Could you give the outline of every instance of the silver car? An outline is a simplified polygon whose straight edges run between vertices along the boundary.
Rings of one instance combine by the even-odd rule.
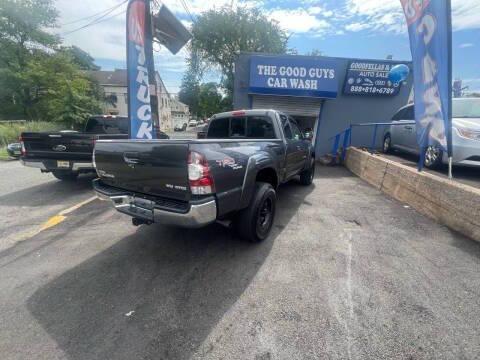
[[[480,98],[453,98],[452,119],[453,165],[470,166],[475,166],[480,167]],[[419,149],[416,138],[416,126],[414,118],[414,105],[410,104],[399,109],[392,119],[392,124],[385,133],[383,144],[383,150],[386,154],[394,149],[419,155]],[[438,146],[430,146],[426,149],[424,166],[428,168],[436,168],[443,164],[447,164],[448,160],[447,154],[442,151]]]

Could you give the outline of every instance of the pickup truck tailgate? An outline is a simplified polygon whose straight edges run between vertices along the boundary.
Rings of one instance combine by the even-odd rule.
[[[188,142],[179,140],[127,141],[106,141],[96,142],[94,154],[97,172],[103,183],[126,190],[185,201],[190,199],[187,162],[188,154]]]
[[[46,159],[50,158],[55,159],[70,159],[74,156],[77,160],[90,160],[93,149],[94,137],[90,135],[78,133],[23,133],[22,136],[26,151],[26,156],[32,158],[38,157]]]

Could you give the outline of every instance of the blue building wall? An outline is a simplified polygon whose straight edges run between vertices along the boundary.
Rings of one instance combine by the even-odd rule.
[[[392,61],[365,59],[357,59],[322,57],[312,57],[292,55],[276,55],[249,53],[242,53],[238,56],[235,66],[234,93],[234,109],[247,109],[252,107],[252,92],[250,84],[250,63],[252,58],[256,58],[260,55],[275,63],[279,61],[284,63],[289,61],[296,62],[300,59],[310,63],[314,61],[336,61],[336,74],[338,82],[337,97],[333,99],[325,99],[323,104],[316,146],[317,156],[330,152],[332,144],[331,137],[353,124],[372,122],[389,122],[396,111],[408,102],[412,84],[412,73],[400,88],[398,94],[394,96],[368,95],[347,95],[343,94],[348,65],[351,60],[366,61],[378,61],[392,64],[405,63],[412,67],[409,61]],[[352,145],[363,146],[370,145],[372,140],[373,128],[355,128],[352,139]],[[382,146],[384,127],[380,127],[378,131],[377,146]],[[300,103],[303,98],[297,98]]]

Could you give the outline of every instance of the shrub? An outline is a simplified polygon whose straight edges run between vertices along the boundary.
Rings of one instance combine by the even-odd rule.
[[[62,124],[51,122],[0,122],[0,147],[6,147],[9,143],[18,142],[19,135],[23,132],[47,132],[60,130],[62,128]]]

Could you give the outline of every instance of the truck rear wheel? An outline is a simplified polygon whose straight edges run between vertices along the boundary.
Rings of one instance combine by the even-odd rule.
[[[276,208],[276,193],[271,184],[268,183],[258,182],[255,187],[255,191],[250,204],[247,208],[241,211],[237,223],[237,229],[242,237],[252,242],[260,242],[267,238],[271,230],[274,221]]]
[[[65,181],[74,181],[78,177],[78,173],[67,170],[52,170],[52,172],[53,176],[60,180]]]

